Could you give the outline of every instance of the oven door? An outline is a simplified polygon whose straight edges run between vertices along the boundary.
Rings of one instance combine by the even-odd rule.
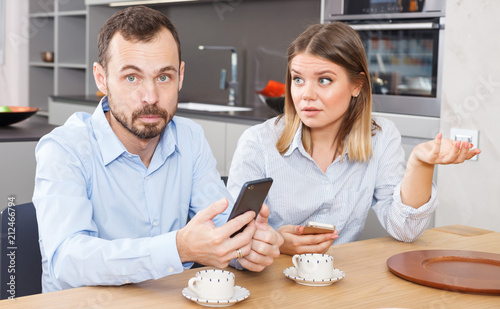
[[[440,117],[440,100],[441,78],[442,32],[443,26],[439,18],[413,20],[409,19],[395,20],[385,20],[344,21],[357,31],[362,39],[366,51],[373,91],[373,111],[436,117]]]

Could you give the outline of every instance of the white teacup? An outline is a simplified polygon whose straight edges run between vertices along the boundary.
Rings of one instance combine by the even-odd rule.
[[[211,300],[227,300],[231,299],[234,293],[234,289],[235,275],[231,272],[223,270],[213,269],[203,270],[196,273],[196,276],[190,279],[188,285],[191,290],[202,299]]]
[[[293,255],[292,261],[297,271],[297,275],[301,278],[318,280],[331,278],[333,274],[333,257],[329,255],[325,254],[317,254],[307,253],[309,254]]]

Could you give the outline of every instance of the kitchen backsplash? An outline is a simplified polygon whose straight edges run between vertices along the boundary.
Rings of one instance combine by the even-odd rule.
[[[182,48],[182,58],[186,62],[185,81],[180,96],[180,101],[226,103],[228,99],[228,90],[219,90],[220,70],[226,68],[228,81],[230,77],[230,51],[199,51],[198,45],[225,45],[237,47],[238,55],[238,78],[241,97],[247,106],[261,104],[254,91],[262,89],[270,79],[284,82],[286,71],[286,51],[291,41],[312,24],[320,22],[320,0],[251,0],[249,1],[217,1],[187,5],[173,5],[161,9],[177,27],[180,35]]]

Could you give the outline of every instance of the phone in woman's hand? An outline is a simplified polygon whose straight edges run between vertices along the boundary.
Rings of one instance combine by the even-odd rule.
[[[335,231],[335,225],[309,221],[306,225],[304,229],[303,235],[310,234],[314,234],[331,233]]]

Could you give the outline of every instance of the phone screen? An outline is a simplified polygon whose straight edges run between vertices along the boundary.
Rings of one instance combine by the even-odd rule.
[[[228,220],[228,221],[246,212],[251,210],[258,214],[266,198],[273,181],[272,178],[265,178],[246,182],[242,187]],[[231,236],[232,237],[244,229],[244,227],[238,231]]]

